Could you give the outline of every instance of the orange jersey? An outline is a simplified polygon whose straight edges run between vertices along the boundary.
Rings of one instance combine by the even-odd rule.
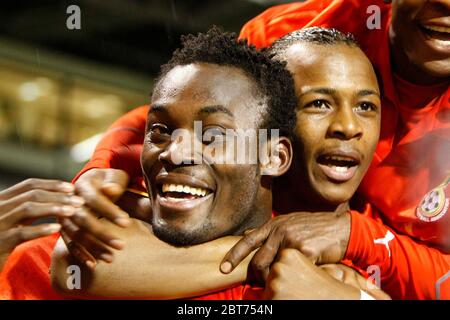
[[[435,299],[439,292],[441,298],[450,298],[450,294],[445,295],[435,287],[450,271],[450,215],[448,202],[450,197],[447,181],[450,169],[450,94],[449,83],[433,86],[417,86],[395,76],[391,70],[388,31],[391,19],[390,5],[384,4],[382,0],[310,0],[305,2],[281,5],[270,8],[247,23],[239,35],[258,47],[267,47],[277,39],[296,29],[313,26],[333,27],[345,32],[352,32],[380,75],[383,87],[381,136],[373,162],[358,192],[361,198],[370,202],[376,209],[378,220],[369,214],[357,216],[353,211],[352,233],[346,257],[357,261],[363,269],[368,266],[363,260],[375,259],[380,266],[383,277],[382,286],[389,283],[387,292],[397,298]],[[144,138],[143,128],[149,106],[139,108],[124,116],[113,125],[97,148],[92,161],[86,165],[82,172],[91,168],[114,167],[123,169],[133,175],[138,172],[140,144]],[[378,239],[383,238],[388,230],[394,234],[394,239],[388,244],[399,246],[402,250],[391,250],[391,255],[386,257],[383,246],[373,243]],[[367,21],[371,13],[367,13],[369,5],[376,5],[381,14],[380,27],[369,31]],[[127,161],[122,161],[116,155],[125,148],[129,149]],[[371,252],[372,258],[367,258],[367,252]],[[390,285],[397,281],[399,286]],[[405,234],[411,237],[399,236]]]
[[[50,268],[52,252],[60,235],[56,234],[27,242],[16,247],[9,257],[0,275],[0,300],[60,300],[64,298],[53,289],[51,285],[50,274]],[[194,298],[196,300],[232,300],[257,299],[262,292],[261,288],[253,287],[247,284],[243,284],[232,288]]]

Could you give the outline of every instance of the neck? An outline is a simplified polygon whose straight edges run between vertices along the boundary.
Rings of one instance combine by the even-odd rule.
[[[429,85],[438,84],[446,81],[442,78],[430,75],[413,63],[411,61],[406,54],[403,49],[401,45],[396,40],[396,36],[391,27],[389,30],[389,37],[391,52],[391,65],[394,72],[403,79],[411,83],[421,85]]]
[[[294,192],[279,192],[275,194],[274,199],[274,208],[277,213],[281,214],[285,214],[295,212],[333,212],[338,213],[349,209],[349,201],[337,204],[325,203],[325,201],[305,201],[301,199],[307,198],[299,194],[299,192]]]
[[[292,180],[288,178],[292,175],[288,173],[281,180],[279,177],[275,184],[274,191],[273,205],[276,212],[280,214],[283,214],[295,212],[334,212],[338,213],[349,209],[349,205],[348,201],[343,203],[334,204],[318,198],[312,195],[306,190],[307,188],[301,186],[299,182],[301,179],[296,178]]]

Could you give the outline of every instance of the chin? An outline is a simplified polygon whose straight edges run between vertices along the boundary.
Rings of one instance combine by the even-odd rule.
[[[177,247],[186,247],[210,241],[216,238],[212,224],[209,222],[204,222],[199,226],[187,226],[185,221],[170,221],[170,222],[160,219],[154,218],[152,226],[153,232],[158,239]]]
[[[212,226],[207,223],[203,224],[201,227],[191,230],[184,228],[177,227],[171,224],[163,223],[155,223],[153,226],[153,234],[161,240],[174,246],[179,247],[183,247],[195,245],[210,241],[214,239],[214,236],[210,234],[212,234]]]
[[[322,193],[320,193],[321,198],[325,201],[330,205],[337,206],[341,204],[349,201],[352,197],[355,191],[352,187],[350,191],[349,189],[341,185],[333,185],[331,186],[326,186],[326,188],[322,188],[326,191]]]

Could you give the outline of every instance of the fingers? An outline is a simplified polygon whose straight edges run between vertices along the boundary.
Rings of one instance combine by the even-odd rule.
[[[76,185],[76,192],[83,197],[87,205],[88,206],[95,211],[100,215],[106,218],[119,226],[124,227],[128,226],[131,222],[129,218],[128,214],[123,211],[91,183],[81,183]]]
[[[261,283],[265,283],[269,273],[271,265],[272,265],[276,258],[282,242],[282,235],[275,233],[271,233],[269,237],[265,243],[261,246],[255,254],[250,263],[251,268],[257,281]]]
[[[61,224],[40,224],[42,225],[30,226],[21,226],[13,228],[1,233],[0,240],[2,243],[2,245],[8,246],[11,250],[15,247],[23,242],[46,236],[50,235],[57,232],[61,229]]]
[[[113,250],[105,244],[94,237],[90,234],[83,232],[74,224],[68,219],[64,219],[60,222],[64,231],[64,239],[68,239],[68,249],[78,261],[83,262],[89,267],[95,267],[96,260],[103,260],[104,262],[111,263],[114,259]],[[88,263],[90,260],[94,265]]]
[[[114,201],[118,199],[125,191],[128,185],[129,181],[128,174],[124,171],[116,169],[107,169],[105,173],[103,184],[101,187],[101,191],[108,197]]]
[[[118,205],[126,212],[127,212],[133,217],[140,220],[145,221],[151,221],[152,215],[151,201],[146,197],[127,191],[116,203]]]
[[[77,196],[66,194],[68,193],[54,192],[41,189],[33,189],[35,190],[30,190],[1,202],[0,207],[2,212],[7,212],[23,204],[28,202],[43,203],[57,203],[63,205],[68,205],[78,207],[83,205],[84,201],[83,199]]]
[[[71,183],[56,180],[52,180],[36,179],[28,179],[17,184],[1,192],[0,193],[0,201],[8,200],[18,195],[32,190],[39,189],[49,191],[67,193],[69,194],[74,192],[75,188]]]
[[[226,255],[223,260],[220,267],[221,272],[226,274],[229,273],[253,251],[262,245],[269,235],[271,229],[269,222],[258,229],[251,232],[246,235],[237,243],[230,250]]]
[[[71,206],[60,205],[44,203],[27,202],[21,204],[13,210],[2,216],[0,216],[0,229],[8,229],[15,225],[40,218],[52,216],[61,217],[68,217],[72,216],[75,212],[75,208]]]
[[[112,247],[119,250],[123,249],[125,243],[117,237],[109,228],[105,226],[103,222],[96,217],[92,212],[92,211],[85,207],[77,209],[71,219],[73,223],[77,225],[78,229],[79,227],[83,233],[88,233],[99,240]]]
[[[72,257],[74,257],[78,262],[87,266],[91,269],[94,269],[97,264],[97,260],[82,246],[77,243],[70,238],[64,229],[61,229],[60,233],[62,238],[66,245],[68,250]],[[67,227],[67,225],[71,221],[65,218],[64,223]]]

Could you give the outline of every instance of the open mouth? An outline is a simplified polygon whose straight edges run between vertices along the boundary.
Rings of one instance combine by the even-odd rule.
[[[438,25],[420,24],[419,26],[422,32],[423,33],[429,38],[431,38],[442,41],[450,41],[450,27]]]
[[[331,180],[335,182],[345,182],[351,179],[355,174],[360,163],[359,157],[355,156],[336,154],[324,154],[326,155],[321,155],[317,158],[317,162],[323,173]]]
[[[165,183],[160,186],[159,191],[160,195],[170,201],[178,202],[188,200],[192,200],[201,198],[206,196],[212,192],[207,189],[186,185],[178,184],[171,184]]]
[[[213,196],[214,190],[206,182],[185,174],[176,174],[170,173],[168,174],[162,174],[156,178],[157,196],[157,200],[160,205],[168,209],[179,210],[189,210],[194,208]]]

